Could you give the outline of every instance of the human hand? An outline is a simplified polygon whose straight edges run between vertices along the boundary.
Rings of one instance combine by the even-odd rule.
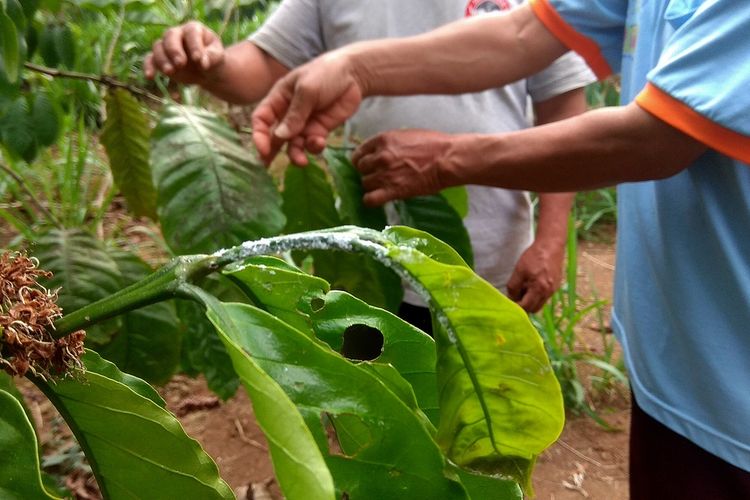
[[[452,154],[455,136],[428,130],[413,129],[384,132],[365,142],[356,149],[352,157],[353,163],[362,174],[362,183],[365,193],[363,200],[366,205],[377,206],[391,200],[408,198],[421,195],[433,194],[450,185],[445,183],[444,173],[447,167],[453,160]]]
[[[171,28],[164,33],[163,37],[154,43],[152,50],[146,57],[144,63],[144,71],[146,78],[153,79],[159,73],[163,73],[171,79],[180,83],[189,84],[201,84],[224,63],[225,55],[224,47],[218,35],[204,25],[194,20],[183,25]]]
[[[564,254],[564,246],[537,240],[521,255],[507,284],[508,296],[529,313],[538,312],[549,298],[561,285]]]
[[[253,138],[257,151],[266,164],[270,163],[286,142],[287,153],[294,164],[307,165],[306,150],[314,154],[320,153],[325,147],[327,135],[356,112],[364,95],[363,88],[356,75],[352,66],[339,50],[326,54],[294,70],[278,81],[256,108],[252,116]]]

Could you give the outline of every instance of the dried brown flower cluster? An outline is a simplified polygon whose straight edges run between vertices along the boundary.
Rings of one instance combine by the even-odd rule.
[[[5,253],[0,256],[0,368],[14,376],[23,376],[29,371],[38,376],[44,377],[64,375],[74,368],[81,368],[80,357],[83,353],[84,331],[78,331],[60,339],[54,339],[50,333],[54,321],[62,315],[61,309],[56,305],[57,293],[46,289],[37,282],[39,277],[50,278],[52,273],[37,268],[37,261],[19,253]]]

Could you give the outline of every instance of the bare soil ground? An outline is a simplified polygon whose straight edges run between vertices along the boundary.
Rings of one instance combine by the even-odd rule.
[[[569,415],[562,437],[539,458],[533,481],[537,500],[575,500],[584,498],[614,500],[628,500],[627,451],[630,405],[627,390],[621,389],[601,394],[592,401],[598,412],[614,430],[607,430],[586,416]],[[169,407],[180,419],[187,433],[199,441],[216,462],[224,478],[237,492],[240,499],[278,499],[283,498],[275,482],[265,439],[256,423],[248,397],[241,389],[235,397],[222,403],[207,389],[203,380],[178,376],[160,390]],[[610,300],[614,265],[614,245],[599,243],[581,243],[579,254],[579,288],[581,296]],[[69,432],[50,404],[40,394],[23,384],[22,389],[34,414],[42,446],[60,455],[69,444]],[[597,350],[602,348],[601,335],[594,318],[582,323],[577,333],[581,349]],[[97,499],[99,495],[87,474],[78,473],[68,477],[68,486],[78,499]]]

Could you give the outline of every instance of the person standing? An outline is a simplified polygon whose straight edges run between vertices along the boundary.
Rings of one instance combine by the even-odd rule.
[[[352,159],[363,174],[366,203],[377,205],[394,198],[429,193],[455,184],[470,183],[546,191],[591,189],[618,183],[618,237],[613,326],[622,345],[634,395],[630,452],[630,487],[633,500],[690,499],[733,500],[750,498],[750,394],[744,381],[750,380],[750,188],[750,36],[750,3],[725,0],[535,0],[503,17],[456,23],[424,36],[356,44],[314,61],[283,78],[254,112],[254,140],[266,159],[287,140],[293,152],[304,147],[315,151],[328,130],[355,110],[362,96],[467,92],[508,83],[542,68],[571,48],[581,54],[600,78],[618,71],[622,77],[622,107],[589,112],[562,122],[506,134],[446,134],[423,130],[392,131],[362,143]],[[468,47],[476,52],[470,62],[459,57]],[[420,177],[409,174],[421,168]]]

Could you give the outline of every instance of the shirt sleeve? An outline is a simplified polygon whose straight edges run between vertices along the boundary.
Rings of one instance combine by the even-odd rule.
[[[649,73],[646,87],[635,100],[643,109],[721,153],[750,164],[750,41],[750,2],[735,2],[727,0],[706,0],[702,2],[673,1],[667,8],[664,22],[671,24],[674,31],[668,40],[656,66]]]
[[[528,92],[533,102],[541,102],[575,89],[581,88],[597,80],[595,76],[581,58],[576,54],[570,52],[557,59],[551,66],[527,79]]]
[[[249,37],[250,41],[268,53],[289,69],[303,64],[326,51],[321,30],[320,8],[318,0],[284,0],[260,28]]]
[[[598,78],[603,79],[611,74],[619,72],[623,50],[625,27],[627,18],[628,0],[530,0],[531,7],[539,19],[560,41],[583,57]]]

